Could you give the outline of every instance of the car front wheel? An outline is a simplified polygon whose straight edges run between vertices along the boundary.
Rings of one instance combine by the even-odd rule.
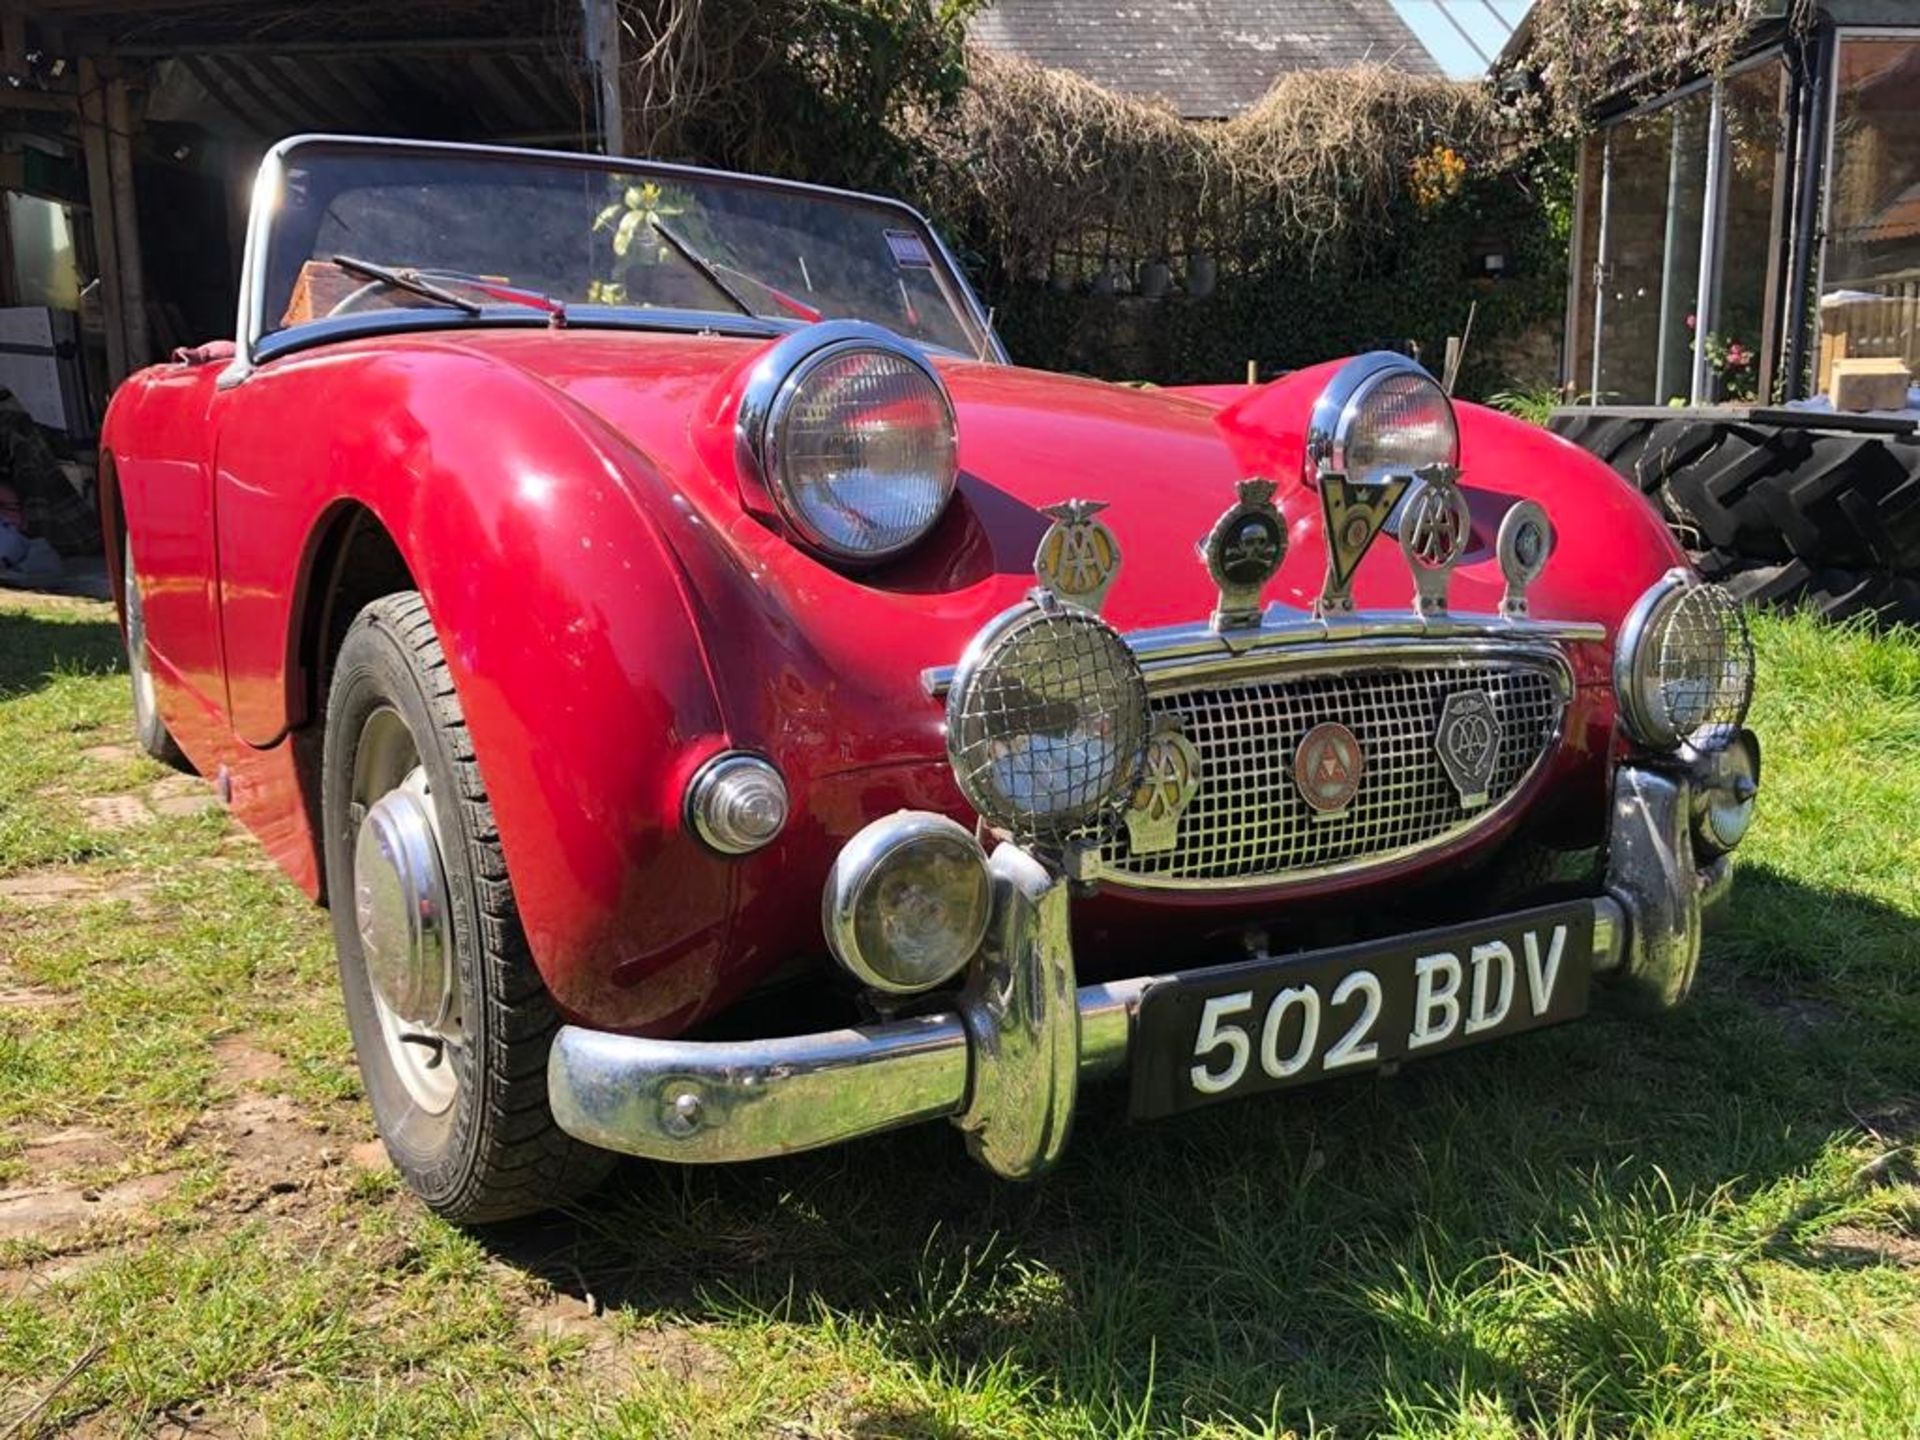
[[[592,1188],[611,1168],[612,1156],[577,1142],[556,1127],[546,1097],[546,1056],[560,1019],[531,959],[465,722],[433,624],[418,593],[408,592],[378,599],[358,614],[339,651],[329,692],[322,774],[327,885],[348,1020],[375,1121],[396,1167],[432,1210],[460,1224],[503,1220],[552,1206]]]
[[[122,570],[126,642],[133,700],[135,739],[146,754],[176,768],[187,768],[184,756],[159,714],[156,689],[149,658],[143,593],[134,569],[132,541],[129,533],[122,540]]]

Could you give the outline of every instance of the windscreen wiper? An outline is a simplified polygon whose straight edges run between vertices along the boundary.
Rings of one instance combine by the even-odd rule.
[[[824,317],[823,312],[749,273],[698,254],[687,241],[670,230],[656,217],[649,216],[649,223],[678,254],[697,270],[746,314],[756,314],[734,288],[724,282],[722,274],[731,274],[767,292],[775,302],[794,316],[810,323],[820,322]]]
[[[709,261],[702,256],[655,215],[649,215],[647,219],[650,226],[679,256],[744,315],[757,318],[757,313],[738,291],[723,278]]]
[[[471,288],[491,299],[539,310],[547,314],[555,327],[564,327],[568,321],[565,304],[557,298],[485,277],[452,270],[391,269],[349,256],[335,256],[332,261],[339,268],[451,306],[456,306],[472,316],[483,313],[482,306],[445,288],[439,281]]]
[[[483,307],[472,301],[421,277],[415,270],[394,269],[348,255],[336,254],[331,257],[331,263],[348,274],[386,285],[459,310],[471,316],[481,315]]]

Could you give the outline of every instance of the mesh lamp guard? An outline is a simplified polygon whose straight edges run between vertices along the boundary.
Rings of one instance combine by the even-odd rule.
[[[1063,848],[1069,837],[1109,830],[1139,783],[1148,735],[1148,694],[1139,664],[1123,638],[1100,618],[1042,595],[1003,613],[979,632],[959,665],[947,697],[947,745],[956,778],[965,797],[990,825],[1006,831],[1019,841]]]

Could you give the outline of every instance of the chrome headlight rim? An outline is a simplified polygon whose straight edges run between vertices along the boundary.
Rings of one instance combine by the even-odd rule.
[[[1725,749],[1743,730],[1753,694],[1755,666],[1751,633],[1737,600],[1721,586],[1707,584],[1688,568],[1674,567],[1644,592],[1620,627],[1613,658],[1614,690],[1628,733],[1639,744],[1655,751],[1672,752],[1688,749],[1703,755]],[[1652,667],[1657,661],[1655,640],[1679,608],[1697,594],[1735,620],[1742,689],[1730,717],[1708,717],[1684,732],[1669,714],[1651,700]]]
[[[1024,841],[1056,845],[1075,833],[1116,819],[1137,788],[1144,764],[1151,713],[1144,674],[1123,635],[1101,617],[1041,595],[1014,605],[987,622],[970,641],[954,671],[946,696],[946,742],[951,767],[962,794],[987,823]],[[1043,623],[1085,627],[1102,632],[1124,658],[1132,698],[1131,717],[1139,739],[1116,769],[1112,783],[1098,799],[1042,816],[1021,814],[984,785],[979,772],[961,753],[963,720],[976,684],[989,664],[1027,628]]]
[[[858,351],[878,352],[907,363],[928,381],[937,396],[957,452],[957,415],[942,377],[921,349],[889,330],[865,321],[838,320],[814,323],[788,334],[769,348],[747,377],[735,423],[735,446],[739,463],[765,487],[786,527],[803,548],[843,568],[866,568],[894,559],[920,544],[943,518],[956,490],[957,461],[941,481],[942,496],[930,519],[918,532],[892,545],[873,550],[842,546],[818,530],[794,495],[784,467],[780,439],[787,418],[808,377],[830,361]]]
[[[986,853],[976,835],[951,817],[927,811],[900,811],[869,823],[850,839],[836,857],[823,891],[822,923],[830,952],[838,963],[859,982],[885,995],[902,996],[921,995],[951,981],[968,963],[984,941],[992,912],[991,880]],[[889,862],[913,847],[948,844],[976,866],[978,879],[974,921],[965,932],[955,934],[953,961],[934,974],[909,982],[887,973],[861,940],[860,921],[871,889],[885,873]]]
[[[1323,470],[1346,474],[1350,480],[1361,480],[1349,472],[1348,453],[1354,429],[1370,397],[1387,379],[1412,376],[1432,386],[1445,406],[1451,425],[1453,439],[1448,456],[1435,458],[1457,467],[1460,454],[1459,428],[1452,401],[1434,375],[1412,358],[1392,351],[1372,351],[1351,358],[1333,375],[1314,402],[1306,434],[1304,478],[1311,485]]]

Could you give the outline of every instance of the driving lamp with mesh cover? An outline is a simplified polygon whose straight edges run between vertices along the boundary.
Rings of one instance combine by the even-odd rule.
[[[1614,663],[1614,682],[1623,718],[1632,738],[1653,749],[1674,750],[1684,745],[1702,753],[1724,748],[1741,729],[1751,699],[1755,658],[1745,618],[1737,602],[1723,587],[1698,583],[1687,571],[1671,571],[1644,594],[1622,626]]]
[[[1001,614],[977,635],[958,666],[947,697],[946,724],[948,751],[961,791],[985,820],[1023,840],[1058,843],[1077,830],[1111,820],[1132,793],[1143,765],[1149,726],[1146,686],[1138,662],[1121,636],[1094,614],[1053,603],[1027,603]]]
[[[955,414],[940,376],[920,351],[881,327],[841,320],[808,326],[774,344],[749,376],[735,428],[742,459],[759,475],[797,539],[826,558],[844,564],[870,564],[896,556],[920,540],[939,520],[952,496],[958,471]]]
[[[944,983],[964,967],[984,939],[991,908],[991,888],[984,849],[972,833],[946,815],[904,810],[868,824],[850,840],[837,857],[823,893],[823,928],[831,951],[842,966],[863,983],[886,994],[917,994]]]
[[[1432,464],[1458,465],[1459,436],[1452,404],[1441,383],[1411,358],[1390,352],[1373,352],[1355,357],[1340,368],[1316,400],[1307,432],[1307,477],[1311,482],[1322,468],[1339,472],[1356,484],[1380,484],[1399,476],[1410,476]]]

